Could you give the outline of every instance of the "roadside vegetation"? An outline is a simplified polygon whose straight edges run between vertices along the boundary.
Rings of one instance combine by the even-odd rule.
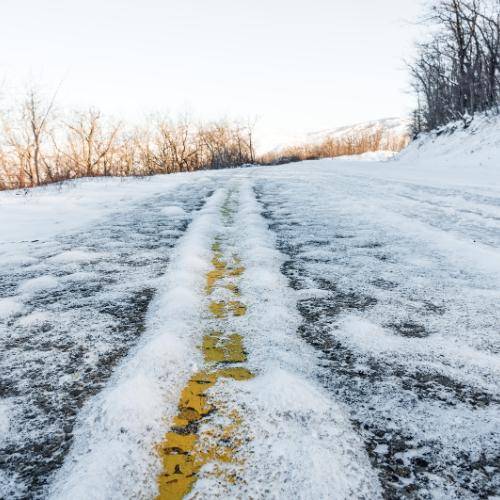
[[[55,96],[48,98],[38,90],[30,89],[22,100],[0,115],[0,190],[26,188],[83,177],[118,176],[143,176],[235,167],[246,164],[270,165],[297,161],[359,154],[371,151],[387,150],[399,151],[407,145],[409,137],[405,135],[388,135],[383,127],[341,137],[328,137],[319,142],[292,146],[257,156],[255,149],[253,125],[225,120],[208,123],[197,123],[185,116],[174,120],[159,114],[149,116],[144,126],[131,126],[123,122],[110,120],[97,110],[65,112],[58,109]]]
[[[82,177],[115,176],[140,176],[232,167],[255,161],[252,126],[225,120],[208,123],[195,123],[186,117],[174,120],[159,114],[148,118],[147,125],[131,127],[121,122],[108,119],[95,109],[79,112],[62,112],[57,109],[55,95],[52,99],[45,98],[39,90],[29,90],[22,101],[0,115],[0,189],[25,188]]]
[[[431,3],[423,22],[431,28],[431,34],[428,39],[417,46],[418,54],[416,60],[409,65],[413,83],[413,89],[418,101],[418,107],[413,114],[412,127],[413,135],[434,130],[451,122],[462,120],[466,127],[471,121],[474,114],[480,112],[499,113],[500,85],[500,0],[438,0]]]
[[[500,0],[431,0],[423,23],[431,29],[426,40],[417,45],[417,58],[408,65],[412,80],[412,88],[418,103],[411,120],[411,134],[388,135],[383,128],[359,132],[350,136],[331,136],[318,141],[285,147],[256,156],[252,125],[225,120],[208,123],[197,123],[187,117],[173,120],[160,114],[149,117],[145,125],[133,126],[106,118],[97,110],[66,112],[58,109],[55,95],[49,99],[36,89],[29,90],[21,101],[16,104],[4,97],[8,109],[0,109],[0,190],[32,187],[82,177],[111,176],[142,176],[234,167],[246,164],[268,165],[365,153],[384,150],[397,152],[406,147],[411,137],[440,128],[452,122],[460,121],[468,128],[475,113],[496,114],[500,113]]]
[[[381,127],[370,131],[367,130],[341,137],[332,136],[324,138],[321,142],[305,143],[285,148],[267,153],[260,158],[260,162],[264,164],[277,164],[288,163],[298,161],[311,160],[352,155],[359,155],[367,152],[386,151],[399,152],[407,146],[409,141],[409,135],[403,134],[388,134],[385,128]]]

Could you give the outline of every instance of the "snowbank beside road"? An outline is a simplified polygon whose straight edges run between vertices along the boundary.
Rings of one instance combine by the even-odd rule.
[[[379,172],[385,177],[412,182],[423,180],[436,185],[450,185],[486,187],[500,186],[500,116],[477,115],[466,129],[462,121],[455,122],[430,133],[422,134],[400,153],[389,151],[370,152],[359,155],[345,156],[333,158],[336,163],[348,162],[354,175],[358,173],[375,175]],[[371,170],[360,170],[359,166],[367,167]],[[323,163],[330,160],[321,160],[312,164]]]
[[[399,154],[398,158],[401,162],[406,164],[410,163],[417,167],[425,166],[430,167],[449,167],[450,180],[452,180],[454,169],[473,168],[479,175],[484,168],[492,168],[500,171],[500,116],[477,115],[472,121],[468,127],[464,128],[463,122],[455,122],[428,134],[423,134]]]
[[[332,158],[336,161],[352,161],[375,162],[380,162],[389,160],[394,158],[398,154],[393,151],[387,151],[383,150],[381,151],[377,151],[367,152],[359,155],[355,155],[343,156]]]

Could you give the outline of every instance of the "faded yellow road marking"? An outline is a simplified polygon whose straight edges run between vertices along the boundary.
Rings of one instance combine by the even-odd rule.
[[[219,401],[207,395],[207,391],[222,379],[242,381],[252,378],[253,374],[242,365],[247,359],[242,336],[237,333],[226,334],[218,330],[205,334],[201,347],[206,365],[203,370],[193,375],[181,393],[177,414],[173,420],[171,428],[158,448],[163,464],[163,470],[158,479],[159,491],[158,500],[173,500],[182,499],[192,488],[203,465],[213,464],[211,473],[230,484],[234,484],[238,479],[222,467],[223,464],[236,464],[235,452],[241,444],[241,439],[237,437],[241,422],[241,418],[236,411],[227,409],[223,401]],[[207,273],[205,290],[209,296],[219,287],[229,290],[236,298],[241,294],[235,280],[243,274],[244,268],[236,256],[229,265],[224,258],[220,242],[216,241],[213,246],[212,269]],[[209,304],[209,310],[215,319],[224,320],[230,313],[234,316],[243,316],[246,312],[246,306],[239,300],[218,301],[212,300]],[[200,432],[200,424],[205,422],[213,414],[219,414],[230,422],[223,425],[212,425]],[[231,211],[225,205],[224,216],[230,219]]]
[[[196,475],[204,464],[211,462],[232,462],[236,443],[231,443],[231,436],[239,425],[239,416],[233,413],[231,423],[221,430],[220,435],[212,434],[213,443],[206,447],[201,446],[198,433],[199,425],[204,417],[217,410],[217,401],[209,402],[205,392],[221,378],[227,378],[235,380],[248,380],[254,375],[242,366],[217,370],[212,372],[208,371],[199,372],[192,377],[183,391],[179,405],[179,411],[173,422],[172,429],[165,437],[164,441],[158,450],[163,461],[163,471],[158,478],[159,488],[158,498],[164,500],[182,499],[191,489],[197,478]]]
[[[206,361],[208,362],[227,363],[240,363],[245,362],[247,358],[243,346],[243,340],[241,335],[233,333],[226,338],[222,338],[221,332],[214,332],[204,337],[202,350]]]
[[[243,316],[246,312],[246,306],[239,301],[213,301],[209,303],[209,308],[212,314],[217,318],[222,319],[226,318],[230,312],[235,316]]]

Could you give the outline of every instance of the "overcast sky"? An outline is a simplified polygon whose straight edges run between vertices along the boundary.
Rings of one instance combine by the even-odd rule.
[[[411,54],[417,28],[411,24],[421,11],[421,0],[73,0],[0,0],[0,76],[11,88],[29,79],[51,88],[63,80],[58,102],[64,106],[86,107],[93,105],[117,116],[137,120],[154,109],[175,113],[187,110],[199,117],[209,119],[223,116],[258,119],[258,132],[261,146],[267,147],[304,133],[378,118],[405,115],[412,106],[403,59]]]

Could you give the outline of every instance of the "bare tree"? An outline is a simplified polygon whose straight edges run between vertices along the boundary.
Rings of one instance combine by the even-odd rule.
[[[55,95],[47,105],[36,91],[31,91],[18,109],[3,117],[0,132],[0,188],[34,186],[42,183],[86,176],[129,175],[147,175],[186,172],[202,169],[235,167],[255,160],[252,127],[224,121],[195,125],[186,115],[175,121],[161,116],[152,117],[146,125],[128,130],[122,124],[108,121],[95,108],[84,112],[75,112],[68,120],[54,119],[53,112]]]
[[[428,20],[438,27],[431,40],[418,46],[418,57],[409,67],[413,81],[412,85],[420,106],[413,115],[413,128],[415,133],[436,128],[453,120],[462,119],[467,126],[475,112],[498,109],[500,90],[500,0],[436,0],[432,5]]]
[[[352,134],[342,137],[327,137],[319,143],[304,144],[285,148],[279,151],[275,151],[262,156],[258,161],[263,164],[277,164],[286,163],[294,161],[313,160],[323,158],[330,158],[347,155],[358,155],[367,152],[371,152],[385,150],[397,152],[406,147],[409,141],[409,137],[407,134],[387,133],[380,127],[372,131],[363,131],[356,134]]]
[[[69,164],[69,168],[77,175],[93,176],[98,175],[103,175],[105,176],[109,174],[109,161],[106,161],[113,147],[120,129],[120,125],[118,124],[105,127],[102,122],[101,113],[94,109],[90,109],[86,112],[82,113],[76,113],[72,121],[66,123],[67,133],[63,149],[58,148],[66,158]]]
[[[50,129],[57,90],[49,101],[45,101],[38,90],[31,88],[22,102],[18,113],[9,113],[3,119],[2,127],[4,142],[8,149],[12,160],[16,165],[18,181],[21,186],[35,186],[52,180],[52,172],[50,164],[47,160],[44,149],[50,135]]]

